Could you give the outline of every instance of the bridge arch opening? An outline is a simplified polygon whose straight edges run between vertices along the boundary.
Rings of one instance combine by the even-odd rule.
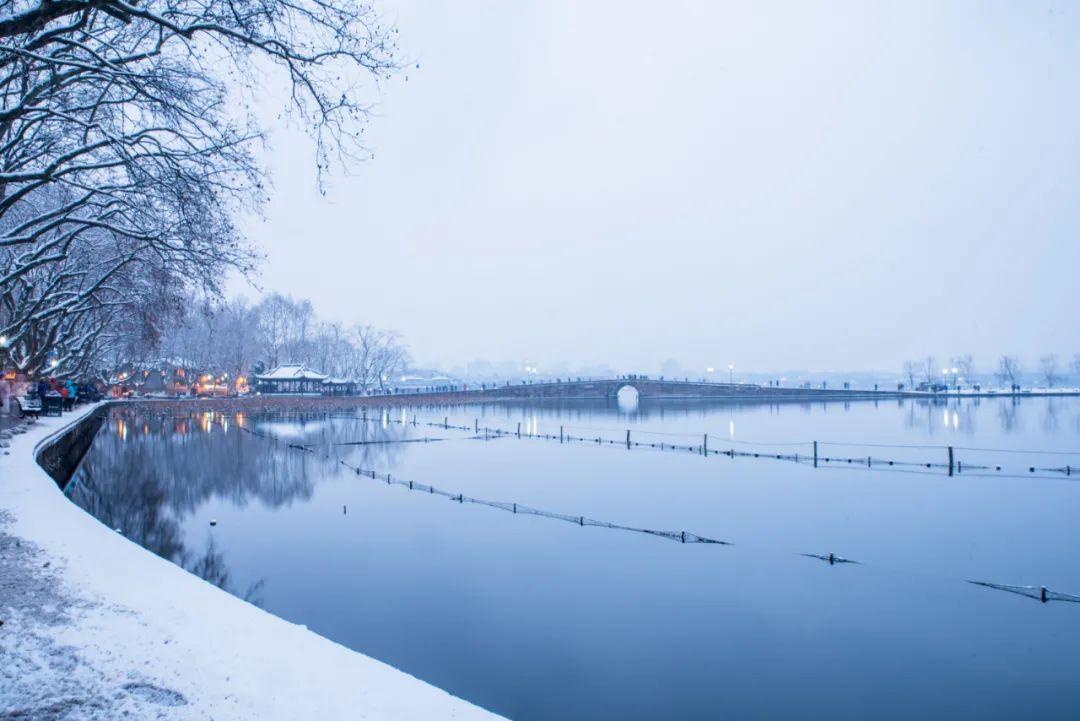
[[[625,384],[618,388],[615,395],[618,406],[620,412],[629,414],[636,413],[639,407],[640,395],[638,390],[633,385]]]

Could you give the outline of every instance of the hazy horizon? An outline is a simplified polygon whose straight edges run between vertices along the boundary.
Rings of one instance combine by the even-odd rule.
[[[903,360],[973,353],[979,370],[990,371],[1001,353],[1019,354],[1030,370],[1043,352],[1067,359],[1080,350],[1080,328],[1060,318],[1072,302],[1080,249],[1073,237],[1080,226],[1080,109],[1071,77],[1080,55],[1071,39],[1080,28],[1075,10],[1010,4],[833,4],[827,10],[791,3],[760,5],[685,3],[640,7],[613,3],[382,2],[385,17],[399,25],[409,76],[385,84],[369,132],[374,158],[317,193],[310,145],[298,131],[276,128],[267,158],[275,180],[266,219],[245,224],[266,255],[260,287],[311,298],[322,318],[392,327],[404,335],[418,364],[451,368],[482,357],[650,370],[672,357],[688,367],[871,369],[898,373]],[[237,281],[231,289],[253,296],[251,288]]]

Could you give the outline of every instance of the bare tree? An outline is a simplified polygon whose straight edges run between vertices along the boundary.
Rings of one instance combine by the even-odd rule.
[[[908,388],[914,388],[915,384],[915,379],[918,373],[920,367],[918,362],[910,360],[904,362],[903,367],[903,372],[908,380]]]
[[[1011,386],[1017,385],[1021,372],[1021,366],[1018,358],[1013,355],[1003,355],[999,360],[996,376],[1003,386],[1006,382]]]
[[[289,108],[316,140],[316,171],[320,178],[332,164],[361,158],[363,122],[368,111],[356,84],[363,75],[377,79],[395,70],[394,29],[381,23],[364,0],[262,2],[258,0],[150,0],[136,4],[120,0],[60,2],[0,0],[0,334],[9,339],[7,361],[32,374],[46,367],[69,372],[113,334],[102,324],[120,322],[138,307],[141,275],[170,286],[197,286],[215,296],[226,267],[250,271],[255,257],[232,223],[234,210],[263,204],[263,172],[249,152],[262,133],[249,114],[226,111],[251,97],[245,89],[268,68],[277,68],[290,87]]]
[[[311,327],[315,322],[314,308],[308,299],[295,300],[292,296],[275,293],[268,296],[259,304],[258,314],[263,350],[263,357],[269,367],[291,362],[304,363],[311,361],[312,349],[309,336]]]
[[[1058,356],[1052,353],[1044,355],[1040,358],[1040,372],[1048,388],[1053,388],[1060,381],[1060,377],[1058,369]]]
[[[953,366],[958,370],[958,375],[968,383],[973,383],[975,371],[974,366],[974,360],[972,354],[963,354],[952,359]]]
[[[922,367],[923,378],[927,383],[932,384],[937,382],[939,370],[936,359],[932,356],[928,356],[923,360]]]
[[[350,362],[346,375],[357,383],[362,392],[376,388],[384,390],[394,374],[403,369],[409,362],[408,351],[396,332],[384,330],[365,325],[359,325],[352,329]]]

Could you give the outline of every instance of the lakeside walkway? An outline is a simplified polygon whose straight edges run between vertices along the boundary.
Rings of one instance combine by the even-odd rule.
[[[18,426],[0,456],[0,668],[0,718],[116,719],[120,717],[186,719],[351,719],[451,719],[486,720],[500,718],[409,675],[281,619],[227,593],[146,550],[106,527],[66,499],[51,477],[35,462],[38,453],[96,407],[89,405],[64,416]]]

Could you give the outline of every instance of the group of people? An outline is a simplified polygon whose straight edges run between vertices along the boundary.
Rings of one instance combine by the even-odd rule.
[[[100,395],[95,387],[88,383],[80,384],[71,379],[50,378],[28,383],[9,380],[8,378],[0,378],[0,415],[8,415],[17,416],[29,413],[48,412],[47,406],[54,409],[71,410],[77,402],[91,401],[99,399]]]
[[[59,380],[55,378],[49,378],[48,380],[42,379],[38,381],[36,388],[38,397],[43,400],[48,397],[55,397],[59,396],[63,402],[64,410],[70,410],[78,397],[78,387],[73,380],[69,379],[65,380]]]

